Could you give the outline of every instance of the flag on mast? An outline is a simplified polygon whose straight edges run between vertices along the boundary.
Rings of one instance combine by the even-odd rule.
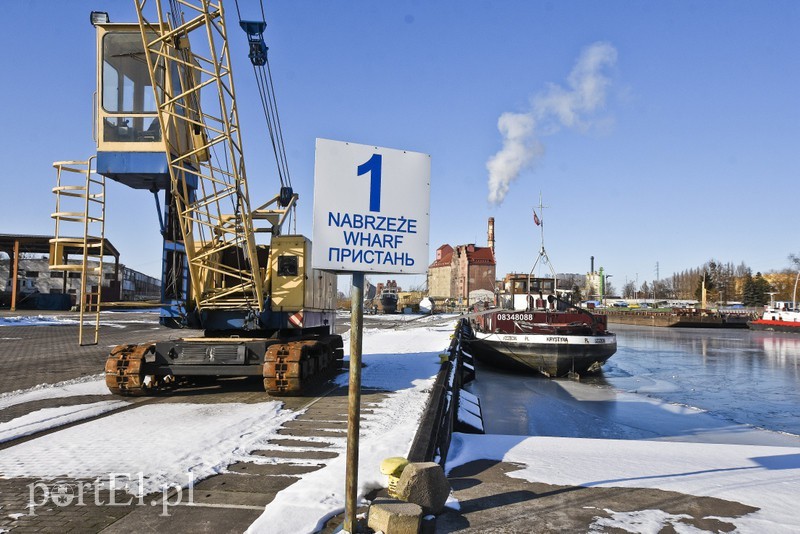
[[[534,209],[533,211],[533,215],[534,221],[537,226],[541,226],[541,222]]]

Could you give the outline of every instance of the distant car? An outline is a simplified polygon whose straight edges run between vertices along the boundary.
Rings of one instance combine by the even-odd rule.
[[[638,306],[641,308],[651,308],[651,305],[648,303],[642,303]]]
[[[611,305],[614,307],[620,307],[620,308],[624,307],[628,307],[628,303],[623,301],[617,301],[619,302],[615,302]]]
[[[640,305],[637,303],[633,303],[627,306],[632,309],[639,308],[640,308]]]

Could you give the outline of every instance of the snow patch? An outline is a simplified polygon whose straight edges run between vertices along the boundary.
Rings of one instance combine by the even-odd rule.
[[[39,315],[37,316],[28,316],[0,317],[0,327],[9,326],[67,326],[81,324],[79,319],[68,318],[56,316],[51,316]],[[150,321],[101,321],[100,325],[118,328],[126,328],[120,323],[127,322],[152,322]],[[84,320],[84,325],[94,325],[94,321]]]
[[[103,374],[97,374],[51,384],[41,384],[25,389],[0,394],[0,410],[20,404],[42,400],[88,395],[110,395]]]
[[[46,430],[93,417],[131,404],[124,401],[113,400],[94,403],[41,409],[0,424],[0,444]]]
[[[61,476],[76,478],[106,477],[111,473],[144,474],[144,494],[159,491],[166,484],[188,485],[193,478],[195,482],[214,474],[225,472],[227,466],[238,461],[251,461],[251,451],[264,447],[269,439],[274,437],[283,423],[296,417],[299,413],[281,409],[281,402],[209,404],[167,403],[141,406],[118,414],[65,429],[6,449],[0,457],[0,472],[5,478],[24,477],[51,479]]]
[[[657,534],[667,527],[679,534],[696,534],[708,532],[682,522],[681,519],[692,519],[687,515],[678,515],[670,514],[661,510],[647,510],[628,512],[616,512],[609,509],[604,509],[612,516],[607,518],[597,518],[590,526],[590,532],[608,532],[608,529],[618,529],[637,534]]]
[[[490,435],[472,435],[455,433],[453,438],[446,468],[447,472],[458,466],[480,459],[501,461],[524,466],[507,476],[545,484],[591,487],[624,487],[651,488],[729,500],[760,508],[758,512],[739,518],[725,518],[744,532],[796,532],[796,525],[800,524],[800,515],[795,504],[796,496],[800,491],[800,448],[702,443],[569,438]],[[597,461],[604,458],[614,461]]]

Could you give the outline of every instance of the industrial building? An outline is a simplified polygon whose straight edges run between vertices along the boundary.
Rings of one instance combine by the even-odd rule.
[[[481,247],[471,244],[452,246],[446,243],[437,249],[435,261],[428,267],[427,277],[428,285],[428,296],[436,301],[449,300],[457,305],[467,305],[483,300],[494,299],[496,270],[494,227],[494,218],[489,218],[488,223],[487,247]]]
[[[77,295],[81,295],[81,271],[49,270],[50,236],[0,234],[0,307],[35,309],[68,309],[76,304]],[[103,263],[102,282],[97,274],[89,274],[86,281],[89,286],[102,286],[102,302],[149,300],[159,300],[161,284],[160,280],[129,268],[119,262],[119,253],[107,239],[103,246],[112,260]],[[81,264],[79,259],[61,259],[70,264]],[[89,267],[99,266],[97,262],[88,262]],[[16,275],[17,284],[12,283]],[[67,250],[65,254],[75,252]]]

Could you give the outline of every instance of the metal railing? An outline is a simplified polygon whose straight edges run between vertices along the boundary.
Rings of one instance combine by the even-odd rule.
[[[448,348],[442,355],[447,355],[447,359],[443,361],[432,388],[428,403],[410,449],[408,460],[412,462],[434,461],[444,466],[447,456],[453,431],[483,434],[483,427],[479,401],[471,394],[462,394],[462,386],[476,378],[473,357],[465,349],[464,345],[473,335],[469,320],[462,317],[458,322]]]

